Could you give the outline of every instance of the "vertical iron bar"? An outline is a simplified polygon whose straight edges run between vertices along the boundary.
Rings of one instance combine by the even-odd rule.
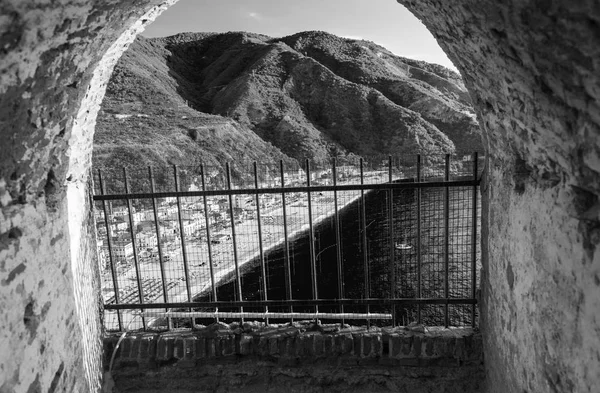
[[[282,192],[283,225],[284,227],[284,242],[285,252],[284,257],[285,267],[286,295],[286,299],[292,300],[292,282],[291,278],[290,255],[289,242],[288,235],[287,222],[286,203],[285,192]],[[281,187],[284,188],[285,186],[284,171],[284,167],[283,160],[280,160],[280,167]],[[293,312],[293,308],[294,307],[290,306],[290,313]]]
[[[120,298],[118,286],[118,282],[117,275],[114,264],[112,256],[112,247],[111,230],[109,222],[108,210],[106,205],[106,201],[103,200],[102,203],[104,215],[104,219],[107,232],[107,243],[109,254],[109,259],[113,284],[115,295],[115,304],[120,304]],[[98,172],[99,176],[100,189],[101,195],[105,195],[105,190],[102,176],[102,172],[99,168]],[[121,316],[121,312],[117,310],[117,315],[119,330],[120,331],[123,329]]]
[[[444,278],[444,296],[447,301],[449,298],[449,230],[449,203],[450,195],[448,186],[445,187],[444,206]],[[447,183],[449,181],[450,163],[450,155],[446,153],[445,160],[445,174],[444,179]],[[448,303],[446,300],[444,311],[445,328],[449,326],[449,308]]]
[[[316,264],[315,250],[314,243],[314,230],[313,225],[311,192],[310,191],[311,181],[310,164],[308,159],[306,159],[307,192],[308,204],[309,232],[309,245],[310,257],[311,269],[312,291],[313,299],[318,299],[317,277]],[[318,312],[318,306],[315,306],[315,312]]]
[[[394,300],[396,292],[396,282],[395,259],[395,238],[393,216],[393,209],[394,205],[393,200],[393,189],[388,189],[388,212],[389,234],[390,269],[390,298]],[[388,165],[388,181],[391,185],[393,181],[392,157],[390,154]],[[396,309],[395,305],[392,305],[392,326],[396,326]]]
[[[183,264],[184,270],[184,276],[186,284],[187,297],[189,302],[192,302],[192,297],[189,274],[189,267],[188,262],[187,253],[183,223],[182,211],[181,202],[181,198],[177,195],[177,204],[178,214],[180,233],[180,237],[182,249]],[[174,179],[175,191],[179,193],[179,186],[178,169],[176,165],[173,165],[174,175]],[[191,318],[190,322],[193,329],[195,326],[195,319]],[[190,307],[189,312],[193,311]]]
[[[228,196],[230,217],[231,223],[232,242],[234,258],[235,270],[236,289],[236,293],[238,301],[243,301],[242,293],[241,280],[239,268],[239,263],[237,249],[237,243],[235,227],[235,221],[233,199],[233,194],[229,193]],[[229,163],[226,163],[226,172],[228,192],[232,190],[231,177],[231,172]],[[243,313],[243,307],[240,307],[240,312]],[[243,316],[242,319],[243,322]]]
[[[422,266],[421,243],[421,200],[422,196],[420,187],[416,189],[417,193],[417,261],[417,298],[422,298]],[[421,183],[421,155],[417,155],[417,183]],[[421,304],[419,303],[417,307],[417,323],[421,325]]]
[[[217,295],[215,278],[214,273],[214,269],[212,255],[212,248],[210,226],[209,212],[208,209],[207,197],[205,194],[203,197],[203,201],[207,240],[207,246],[209,266],[211,281],[212,297],[214,302],[218,300]],[[200,167],[202,188],[202,191],[206,191],[206,185],[204,167],[201,163]],[[218,312],[218,308],[215,308],[215,311]],[[217,317],[217,323],[220,318]]]
[[[343,272],[342,249],[342,242],[340,229],[340,225],[338,198],[337,190],[334,189],[334,203],[335,215],[334,220],[336,240],[336,256],[337,262],[338,284],[338,299],[344,299],[344,277]],[[332,167],[333,181],[333,185],[336,186],[337,184],[337,172],[336,161],[334,157]],[[344,314],[344,308],[343,303],[340,307],[340,312]],[[344,324],[344,320],[342,318],[342,324]]]
[[[259,249],[260,263],[261,267],[262,283],[262,291],[263,293],[262,300],[268,300],[267,285],[267,278],[265,262],[263,244],[262,234],[261,217],[260,209],[259,186],[257,164],[255,161],[253,164],[254,176],[256,192],[256,202],[257,224],[258,233]],[[265,313],[268,313],[268,308],[269,307],[265,306]],[[267,325],[269,323],[267,317],[266,321]]]
[[[164,301],[167,303],[169,302],[166,284],[166,277],[163,258],[161,241],[160,226],[156,199],[153,195],[152,199],[153,211],[154,215],[156,232],[157,236],[157,245],[159,257],[159,261],[161,277]],[[152,167],[148,166],[151,190],[151,194],[155,194],[155,186]],[[168,318],[168,329],[171,330],[172,326],[172,322],[171,318]],[[168,309],[164,310],[168,312]]]
[[[138,287],[138,297],[141,305],[144,301],[143,284],[141,279],[137,248],[136,239],[135,240],[134,222],[132,212],[132,206],[131,199],[127,198],[126,201],[128,212],[130,234],[132,241],[136,279]],[[127,169],[123,167],[125,194],[129,194],[129,184],[128,180]],[[145,318],[142,317],[142,324],[144,331],[146,328]]]
[[[471,293],[472,298],[476,298],[477,273],[476,268],[477,246],[477,199],[478,189],[477,185],[474,185],[472,191],[472,242],[472,256],[471,254],[472,262],[472,295]],[[473,180],[476,182],[478,178],[478,152],[473,152]],[[476,305],[472,304],[472,326],[476,327]]]
[[[367,246],[366,217],[366,207],[365,194],[363,189],[361,187],[361,224],[362,228],[361,229],[363,250],[362,255],[363,253],[364,289],[364,296],[366,299],[370,298],[370,278],[368,260]],[[364,166],[363,159],[361,156],[360,161],[360,184],[364,186]],[[370,306],[371,305],[367,304],[366,309],[367,313],[370,313]],[[370,330],[370,319],[367,319],[367,326]]]

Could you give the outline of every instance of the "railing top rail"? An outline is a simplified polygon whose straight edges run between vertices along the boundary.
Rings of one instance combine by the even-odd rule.
[[[142,193],[95,195],[93,197],[93,201],[103,201],[129,199],[143,199],[177,197],[189,197],[220,196],[250,194],[274,194],[304,192],[349,191],[371,190],[410,189],[435,188],[444,187],[462,187],[479,186],[480,180],[469,179],[469,180],[434,181],[428,182],[400,182],[369,184],[354,184],[323,186],[325,185],[311,186],[277,187],[267,188],[249,188],[196,191],[172,191],[149,193]]]
[[[401,305],[434,304],[442,305],[449,304],[476,304],[478,300],[471,298],[423,298],[419,299],[415,298],[373,298],[371,299],[311,299],[301,300],[297,299],[279,300],[271,300],[263,301],[259,300],[247,301],[212,301],[190,302],[157,303],[135,304],[107,304],[103,307],[108,310],[141,309],[178,308],[206,308],[247,307],[261,307],[312,306],[317,305],[321,306],[354,305]]]

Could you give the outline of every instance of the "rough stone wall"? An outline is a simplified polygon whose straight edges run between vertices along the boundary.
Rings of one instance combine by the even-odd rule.
[[[2,309],[0,316],[0,392],[72,391],[77,392],[94,392],[100,387],[101,331],[97,267],[94,256],[95,245],[87,193],[87,175],[89,170],[93,128],[106,83],[115,62],[140,30],[174,0],[87,1],[51,2],[4,0],[0,2],[0,302]]]
[[[600,253],[597,249],[600,239],[600,85],[600,3],[594,0],[516,1],[463,0],[459,2],[440,0],[401,0],[433,33],[465,78],[487,138],[487,180],[484,186],[484,221],[487,225],[487,234],[484,238],[483,317],[486,363],[489,391],[496,392],[593,392],[600,384]]]

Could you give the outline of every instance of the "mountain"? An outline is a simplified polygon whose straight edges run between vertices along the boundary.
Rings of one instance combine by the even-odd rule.
[[[153,165],[218,165],[231,161],[235,173],[250,161],[269,162],[281,159],[288,163],[308,159],[319,164],[329,162],[332,157],[350,160],[358,157],[448,153],[482,151],[480,131],[467,92],[459,75],[441,66],[400,57],[369,41],[346,39],[322,32],[304,32],[281,38],[241,32],[225,33],[186,33],[164,38],[137,38],[118,63],[110,80],[98,119],[95,136],[93,161],[96,168]]]

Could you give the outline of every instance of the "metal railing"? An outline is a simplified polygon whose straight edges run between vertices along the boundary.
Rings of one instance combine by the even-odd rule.
[[[95,196],[100,261],[102,266],[105,325],[108,330],[122,330],[127,326],[145,329],[167,329],[222,319],[263,319],[267,321],[302,319],[335,320],[395,325],[412,323],[449,326],[477,325],[476,299],[478,258],[478,156],[474,152],[469,161],[453,159],[449,154],[437,160],[416,155],[414,162],[388,160],[367,165],[361,160],[355,165],[332,165],[328,168],[312,168],[307,161],[303,168],[286,169],[282,160],[278,168],[260,167],[253,162],[251,172],[238,169],[234,172],[228,163],[223,171],[202,166],[191,168],[171,167],[171,178],[163,171],[158,185],[155,171],[148,167],[146,176],[123,169],[120,180],[113,173],[107,181],[100,170],[97,175]]]

